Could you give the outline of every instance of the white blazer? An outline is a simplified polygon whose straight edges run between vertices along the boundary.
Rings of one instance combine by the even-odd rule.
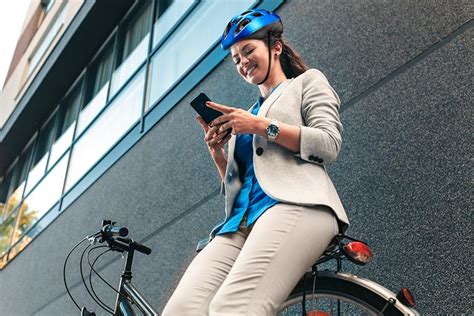
[[[335,188],[326,171],[326,166],[336,159],[341,147],[342,126],[339,116],[340,99],[325,77],[319,70],[311,69],[295,78],[288,79],[281,83],[262,104],[257,116],[267,117],[289,124],[300,127],[300,153],[296,154],[285,148],[258,135],[253,135],[253,161],[256,178],[264,192],[273,199],[285,203],[308,206],[315,205],[324,205],[330,207],[334,212],[339,222],[341,232],[345,231],[349,225],[349,221]],[[214,228],[209,235],[212,239],[230,215],[235,200],[239,193],[242,183],[239,177],[239,169],[234,156],[236,137],[234,134],[227,144],[228,158],[227,166],[220,193],[225,193],[225,220]]]

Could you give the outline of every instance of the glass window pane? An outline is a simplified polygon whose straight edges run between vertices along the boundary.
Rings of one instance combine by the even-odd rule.
[[[82,132],[98,114],[106,104],[107,94],[109,83],[105,84],[101,90],[95,95],[93,99],[89,101],[79,114],[77,131],[75,136],[78,137]]]
[[[120,34],[119,42],[120,46],[118,54],[118,63],[119,65],[115,70],[112,76],[111,91],[110,90],[111,96],[115,94],[132,74],[146,58],[148,50],[149,37],[148,26],[150,22],[150,17],[151,13],[149,1],[145,8],[138,12],[136,18],[131,20],[124,30]]]
[[[123,51],[120,56],[122,61],[129,56],[139,44],[146,35],[148,34],[149,22],[151,16],[150,7],[149,3],[145,8],[141,9],[141,11],[137,13],[137,16],[129,22],[126,28],[124,35],[123,45],[122,47]]]
[[[14,212],[4,219],[5,220],[0,219],[0,256],[4,255],[6,251],[10,248],[12,241],[13,232],[15,227],[15,223],[17,218],[17,213],[19,212]],[[0,267],[1,269],[1,265],[0,263]]]
[[[152,104],[160,98],[193,64],[197,62],[206,51],[219,39],[226,24],[232,17],[250,7],[255,1],[230,0],[225,2],[213,0],[201,1],[191,15],[182,23],[180,27],[164,44],[152,58],[150,102],[147,104]]]
[[[88,70],[87,86],[86,90],[85,101],[86,106],[101,90],[109,81],[112,70],[113,60],[113,52],[112,45],[108,43],[108,47],[106,47],[101,55]]]
[[[52,145],[51,152],[48,164],[48,168],[49,170],[60,157],[69,147],[72,142],[72,140],[75,124],[75,120],[78,110],[80,106],[80,101],[81,83],[79,83],[78,86],[71,94],[63,103],[60,107],[57,116],[57,125],[56,138],[54,144]]]
[[[122,92],[115,99],[86,132],[80,138],[74,145],[66,185],[66,190],[68,190],[97,162],[140,117],[141,113],[144,84],[144,72],[143,69],[138,74]]]
[[[166,35],[175,25],[184,14],[188,10],[189,10],[196,1],[194,0],[158,0],[156,10],[156,20],[154,24],[153,46],[156,46]]]
[[[31,154],[31,145],[20,157],[20,158],[16,163],[12,170],[5,178],[5,182],[1,184],[0,193],[0,213],[3,219],[4,218],[9,215],[18,204],[23,196],[23,192],[25,187],[25,183],[28,165]]]
[[[19,203],[21,200],[25,183],[24,180],[9,196],[8,194],[8,198],[6,201],[3,212],[3,217],[5,217],[9,215],[15,208]]]
[[[32,166],[36,165],[49,151],[52,142],[54,137],[54,124],[55,126],[56,112],[43,129],[40,131],[38,139],[36,141],[35,149],[33,157],[33,162]]]
[[[60,199],[62,192],[69,155],[69,152],[57,163],[28,196],[24,199],[19,212],[19,222],[12,241],[15,242],[39,219]]]
[[[25,194],[28,194],[30,190],[34,187],[42,177],[44,175],[47,162],[47,155],[44,155],[42,159],[31,169],[28,175],[25,192]]]
[[[49,151],[54,137],[54,133],[56,117],[56,112],[46,125],[40,132],[34,148],[34,152],[32,158],[33,159],[30,170],[28,176],[26,187],[26,194],[30,191],[33,186],[39,181],[44,174],[46,170],[46,166],[48,158]]]

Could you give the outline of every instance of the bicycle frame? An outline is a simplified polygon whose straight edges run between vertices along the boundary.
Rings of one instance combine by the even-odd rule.
[[[119,316],[135,316],[136,314],[132,307],[132,303],[140,310],[143,315],[148,315],[152,316],[159,315],[157,311],[151,306],[137,289],[133,285],[131,282],[132,276],[132,272],[131,272],[134,250],[132,246],[128,252],[127,259],[124,271],[123,271],[120,279],[120,283],[118,288],[118,292],[114,309],[114,315]]]

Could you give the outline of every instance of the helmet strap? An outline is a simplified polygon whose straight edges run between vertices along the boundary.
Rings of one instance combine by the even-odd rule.
[[[268,43],[269,59],[269,64],[268,68],[267,73],[264,79],[259,83],[256,85],[260,85],[264,83],[268,78],[270,72],[271,66],[271,55],[270,38],[270,32],[268,32]]]

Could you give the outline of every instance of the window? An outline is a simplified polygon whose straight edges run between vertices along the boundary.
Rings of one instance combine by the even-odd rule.
[[[203,1],[196,7],[191,16],[186,19],[181,26],[163,45],[152,58],[151,73],[151,90],[148,104],[153,104],[185,74],[200,58],[211,47],[220,39],[222,28],[237,12],[241,12],[251,6],[254,1],[229,1],[224,4],[221,1],[210,0]]]
[[[50,149],[53,139],[54,127],[56,111],[50,118],[48,122],[45,125],[40,131],[37,139],[36,140],[32,156],[32,160],[31,167],[29,171],[28,178],[26,186],[26,192],[27,194],[42,177],[46,171],[46,167],[48,159]]]
[[[11,245],[14,230],[17,217],[15,212],[3,219],[0,219],[0,269],[4,266],[6,262],[6,253]]]
[[[28,148],[20,157],[7,175],[0,184],[0,253],[0,269],[5,263],[4,254],[6,253],[12,243],[14,230],[16,226],[16,222],[21,199],[22,199],[23,191],[27,172],[27,168],[31,154],[31,146],[28,146]]]
[[[30,158],[31,152],[30,148],[24,152],[17,161],[12,169],[7,175],[2,183],[0,187],[0,212],[1,218],[5,218],[11,213],[21,200],[24,190],[27,171],[28,163]]]
[[[75,125],[75,121],[80,104],[81,96],[81,83],[80,81],[60,106],[56,116],[56,128],[54,134],[54,142],[51,148],[51,153],[48,162],[48,171],[54,165],[64,152],[68,149],[72,142]]]
[[[104,51],[91,66],[87,74],[87,82],[84,105],[79,115],[78,124],[76,135],[80,135],[87,125],[93,120],[106,104],[110,77],[112,71],[113,55],[113,48],[111,42],[105,47]]]
[[[150,1],[146,1],[146,5],[138,10],[138,11],[119,31],[119,42],[117,54],[117,65],[112,77],[111,95],[115,94],[127,80],[138,68],[146,59],[148,50],[149,35],[148,30],[151,17]]]
[[[109,43],[101,54],[89,69],[88,78],[88,83],[86,89],[85,103],[87,104],[93,97],[97,95],[104,86],[109,82],[111,73],[112,72],[113,54],[112,43]]]
[[[165,40],[168,34],[171,30],[185,15],[197,2],[194,0],[157,0],[154,28],[153,43],[154,48],[158,44]]]
[[[74,145],[66,183],[66,191],[70,189],[123,135],[140,117],[141,114],[145,75],[143,68],[136,76],[121,92],[93,124],[78,140]]]
[[[18,241],[37,221],[43,217],[46,213],[60,198],[62,193],[69,154],[69,153],[60,158],[60,160],[42,180],[38,184],[30,194],[26,196],[19,209],[18,220],[18,224],[12,239],[12,244]]]

